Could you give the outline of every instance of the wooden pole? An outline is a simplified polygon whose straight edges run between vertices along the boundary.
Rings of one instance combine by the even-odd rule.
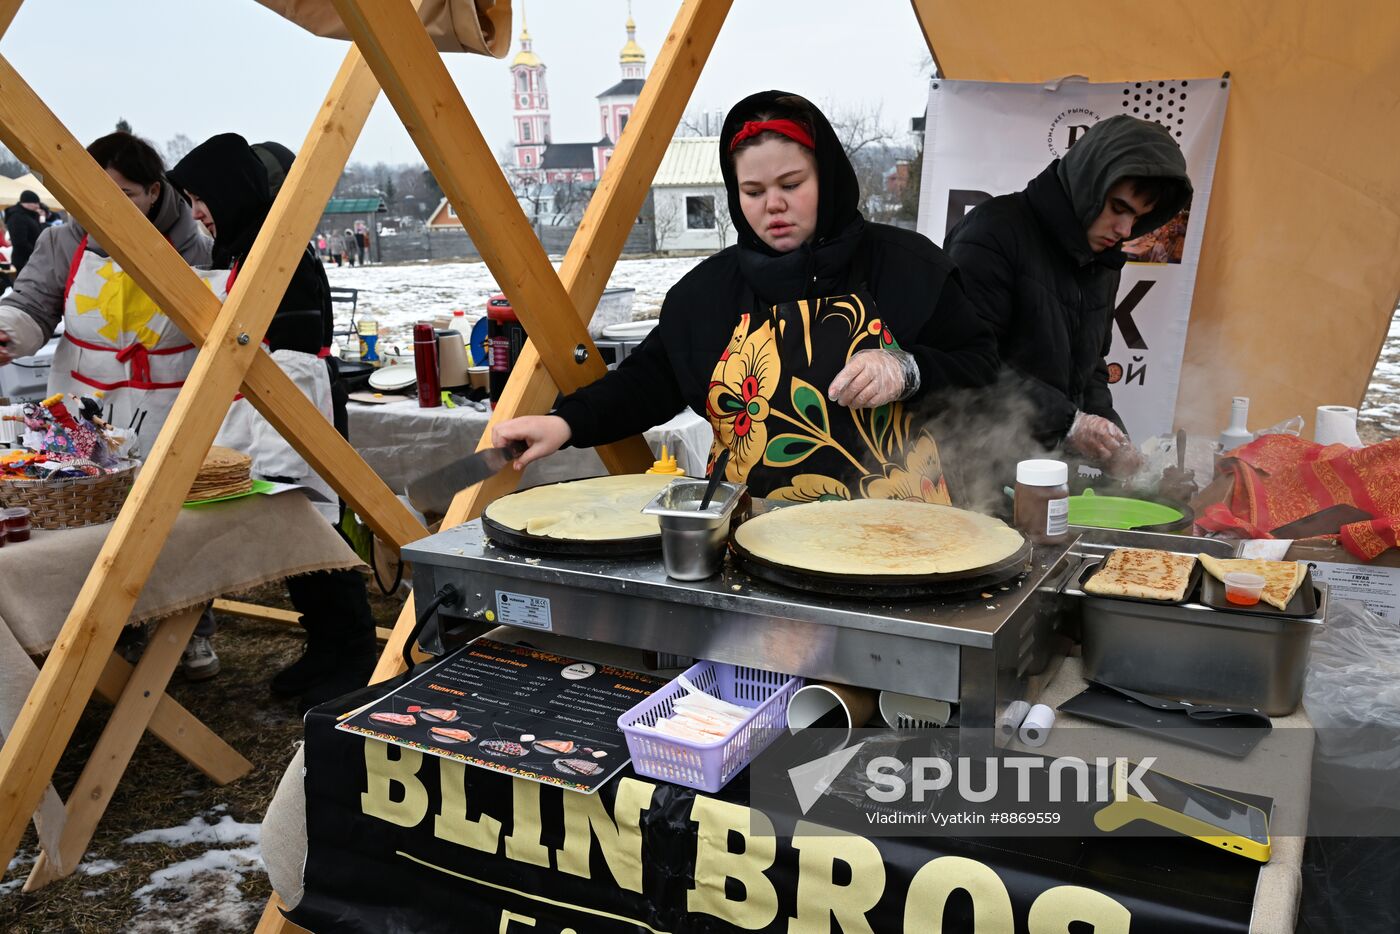
[[[3,37],[12,23],[22,4],[23,0],[0,0],[0,37]]]
[[[561,265],[559,277],[581,319],[590,316],[611,273],[692,92],[733,0],[684,0],[633,112]],[[547,411],[558,392],[532,339],[515,367],[490,422]],[[507,470],[456,495],[442,524],[447,528],[476,517],[488,502],[518,486],[520,474]],[[402,647],[415,622],[415,601],[411,595],[401,612],[371,680],[381,681],[402,671]],[[491,446],[491,429],[488,425],[477,447]]]
[[[0,865],[9,862],[175,520],[185,495],[247,370],[258,363],[277,369],[259,345],[342,166],[373,99],[360,59],[352,50],[336,79],[326,108],[331,115],[356,112],[359,122],[345,125],[322,112],[277,198],[228,299],[218,309],[191,372],[68,617],[12,731],[0,749]],[[46,182],[160,305],[174,315],[214,299],[173,250],[78,145],[4,59],[0,57],[0,134],[24,160],[46,172]],[[316,411],[288,379],[280,395],[299,399],[310,413]]]
[[[344,23],[365,57],[486,264],[491,269],[529,335],[541,349],[541,359],[558,389],[568,392],[598,380],[607,370],[573,305],[446,68],[408,0],[332,0]],[[612,472],[635,472],[647,469],[654,459],[643,439],[637,438],[598,450]]]

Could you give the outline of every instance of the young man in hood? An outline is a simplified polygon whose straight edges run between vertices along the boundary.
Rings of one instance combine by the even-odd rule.
[[[44,226],[40,218],[40,204],[38,196],[30,190],[24,190],[21,194],[18,202],[5,210],[5,219],[12,245],[11,264],[17,273],[22,272],[33,252]]]
[[[1062,444],[1094,463],[1114,470],[1136,459],[1122,454],[1130,446],[1121,417],[1114,410],[1105,358],[1111,344],[1113,315],[1124,262],[1123,242],[1161,227],[1189,203],[1192,189],[1182,152],[1167,128],[1128,116],[1115,116],[1092,126],[1062,158],[1051,163],[1020,192],[991,199],[973,210],[948,234],[946,249],[959,267],[967,293],[996,332],[1000,357],[1030,398],[1034,410],[1032,431],[1038,441],[1050,447]]]

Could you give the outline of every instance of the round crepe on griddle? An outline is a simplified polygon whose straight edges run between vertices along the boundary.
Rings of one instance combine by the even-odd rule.
[[[993,565],[1014,555],[1024,545],[1023,536],[998,519],[949,506],[891,500],[820,501],[772,510],[742,524],[735,533],[735,541],[755,557],[796,570],[859,577],[904,575],[918,577],[955,573]]]
[[[507,528],[549,538],[589,541],[619,540],[660,535],[658,518],[639,512],[675,477],[652,474],[629,474],[593,478],[541,486],[505,496],[491,503],[485,510],[485,517]]]

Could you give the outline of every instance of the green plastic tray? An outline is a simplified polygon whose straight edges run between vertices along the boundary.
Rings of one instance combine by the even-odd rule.
[[[1095,495],[1091,490],[1080,495],[1069,497],[1069,523],[1073,525],[1120,530],[1131,530],[1150,526],[1167,525],[1181,521],[1185,515],[1179,510],[1162,504],[1131,498]]]

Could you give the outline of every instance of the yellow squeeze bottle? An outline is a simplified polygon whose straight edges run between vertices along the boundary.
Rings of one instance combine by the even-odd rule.
[[[685,476],[684,470],[679,467],[675,456],[668,454],[667,447],[663,444],[660,458],[655,461],[652,467],[647,470],[646,474],[681,476]]]

